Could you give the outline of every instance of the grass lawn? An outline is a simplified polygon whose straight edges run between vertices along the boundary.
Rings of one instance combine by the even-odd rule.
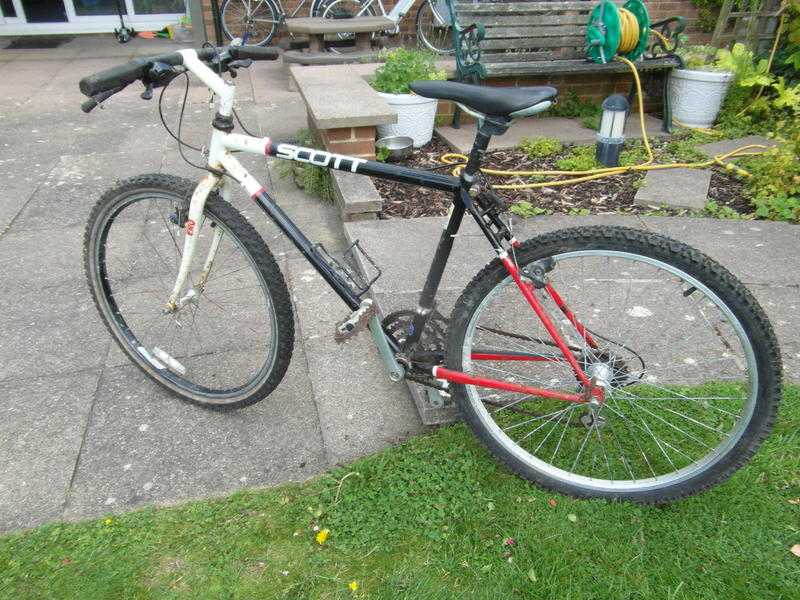
[[[0,538],[0,597],[9,598],[408,598],[695,599],[699,598],[796,599],[800,596],[800,560],[789,549],[800,542],[800,504],[789,502],[800,497],[800,387],[787,390],[775,431],[752,462],[729,481],[700,496],[660,508],[602,501],[579,501],[542,491],[499,468],[461,425],[447,427],[302,484],[237,493],[225,499],[188,503],[176,508],[150,509],[80,524],[54,524]],[[314,526],[330,532],[324,544],[316,542]]]

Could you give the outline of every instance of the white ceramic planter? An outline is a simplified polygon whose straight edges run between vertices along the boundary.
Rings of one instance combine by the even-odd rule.
[[[710,128],[714,123],[733,77],[733,73],[728,72],[704,71],[681,69],[674,69],[670,74],[668,91],[674,119],[691,128]]]
[[[414,147],[420,147],[428,143],[432,137],[437,107],[437,100],[410,94],[390,94],[378,92],[398,114],[397,124],[377,125],[378,138],[393,136],[407,136],[412,138]]]

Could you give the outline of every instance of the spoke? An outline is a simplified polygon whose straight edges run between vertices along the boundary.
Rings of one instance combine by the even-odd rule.
[[[578,405],[574,405],[573,407],[569,407],[562,409],[549,413],[542,415],[537,415],[537,416],[522,422],[516,423],[502,430],[505,432],[527,424],[532,422],[563,413],[565,411]]]
[[[551,458],[550,463],[554,463],[555,458],[563,440],[567,430],[568,430],[569,425],[573,412],[569,412],[567,420],[564,426],[564,430],[562,432],[558,442]]]
[[[517,441],[518,444],[532,435],[537,431],[544,427],[554,419],[558,416],[560,421],[560,415],[576,407],[578,405],[573,405],[559,411],[549,419],[525,435]]]
[[[581,445],[577,454],[570,470],[574,472],[577,465],[585,447],[591,434],[591,430],[594,425],[593,425],[587,429],[587,433]]]

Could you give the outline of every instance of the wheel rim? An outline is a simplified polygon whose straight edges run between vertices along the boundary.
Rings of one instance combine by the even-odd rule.
[[[267,43],[272,37],[278,25],[278,17],[271,3],[264,0],[229,0],[223,7],[221,19],[224,32],[229,39],[237,38],[243,38],[246,32],[248,36],[248,43],[252,45],[261,45]]]
[[[322,14],[322,18],[337,19],[347,19],[359,16],[375,16],[375,11],[371,4],[364,9],[360,0],[336,0],[326,5]],[[324,37],[327,42],[333,42],[328,46],[328,50],[338,52],[339,50],[335,44],[345,42],[351,42],[354,38],[354,32],[343,32]]]
[[[95,292],[103,315],[128,353],[168,387],[206,402],[225,404],[247,397],[269,377],[277,358],[277,319],[267,284],[260,270],[241,242],[223,222],[207,213],[202,229],[197,228],[198,246],[188,281],[197,281],[216,229],[223,233],[215,261],[202,290],[175,314],[164,314],[163,310],[175,279],[183,245],[182,229],[169,219],[183,199],[164,192],[150,191],[129,195],[96,223],[92,256],[92,270]],[[185,369],[184,374],[170,359]],[[138,215],[127,209],[138,208]]]
[[[630,334],[622,329],[604,338],[632,346],[629,337],[637,338],[646,366],[637,366],[642,376],[633,383],[637,370],[592,350],[552,303],[546,307],[560,330],[584,356],[586,370],[610,378],[606,403],[594,414],[582,405],[527,399],[519,393],[502,396],[487,390],[465,385],[466,397],[487,432],[521,463],[552,479],[598,492],[621,493],[654,490],[686,481],[713,466],[741,439],[755,410],[758,382],[754,350],[740,322],[712,290],[682,270],[652,258],[624,252],[597,250],[557,254],[554,284],[575,313],[591,331],[601,333],[606,312],[627,315],[620,323],[632,323]],[[574,391],[580,388],[575,380],[566,380],[567,363],[541,362],[525,371],[515,365],[535,363],[496,363],[471,360],[474,352],[501,336],[485,331],[493,315],[487,311],[506,293],[520,294],[508,277],[483,298],[467,326],[462,354],[463,371],[504,379],[515,379],[524,385]],[[625,260],[628,292],[620,298],[609,296],[608,307],[592,306],[590,288],[600,289],[600,260],[608,265]],[[692,351],[697,358],[684,354],[693,338],[679,338],[688,329],[698,343],[716,339],[723,350],[703,348],[703,360],[717,354],[715,363],[699,360],[701,348]],[[570,261],[587,257],[596,263],[594,269],[582,269],[571,285],[563,275]],[[666,286],[689,291],[693,306],[665,295],[661,307],[652,302]],[[671,306],[687,325],[666,330],[656,320]],[[554,354],[549,348],[515,339],[510,350],[531,352],[534,345],[541,354]],[[666,360],[656,361],[650,348],[666,347],[671,342]],[[666,278],[659,283],[640,279],[638,275],[662,272]],[[632,288],[639,292],[647,290],[648,301],[633,305]],[[625,354],[619,347],[600,341],[616,356]],[[702,322],[708,323],[712,334],[699,335]],[[536,411],[519,417],[515,411],[531,408]],[[527,337],[541,341],[545,334],[537,332]],[[578,455],[572,465],[566,448]],[[682,384],[675,373],[690,374]],[[537,296],[545,303],[544,291],[537,289]],[[646,326],[634,321],[655,320]],[[552,378],[561,370],[557,384]],[[525,305],[534,320],[533,311]]]
[[[447,13],[435,14],[436,9],[427,2],[420,7],[421,12],[417,24],[417,34],[424,47],[438,53],[446,54],[453,52],[452,43],[452,31],[450,26],[444,18]]]

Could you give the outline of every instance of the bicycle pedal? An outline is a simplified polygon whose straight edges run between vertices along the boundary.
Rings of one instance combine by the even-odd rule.
[[[370,320],[375,315],[375,308],[372,299],[363,299],[359,308],[355,311],[345,320],[337,324],[334,338],[337,343],[343,343],[366,328]]]

